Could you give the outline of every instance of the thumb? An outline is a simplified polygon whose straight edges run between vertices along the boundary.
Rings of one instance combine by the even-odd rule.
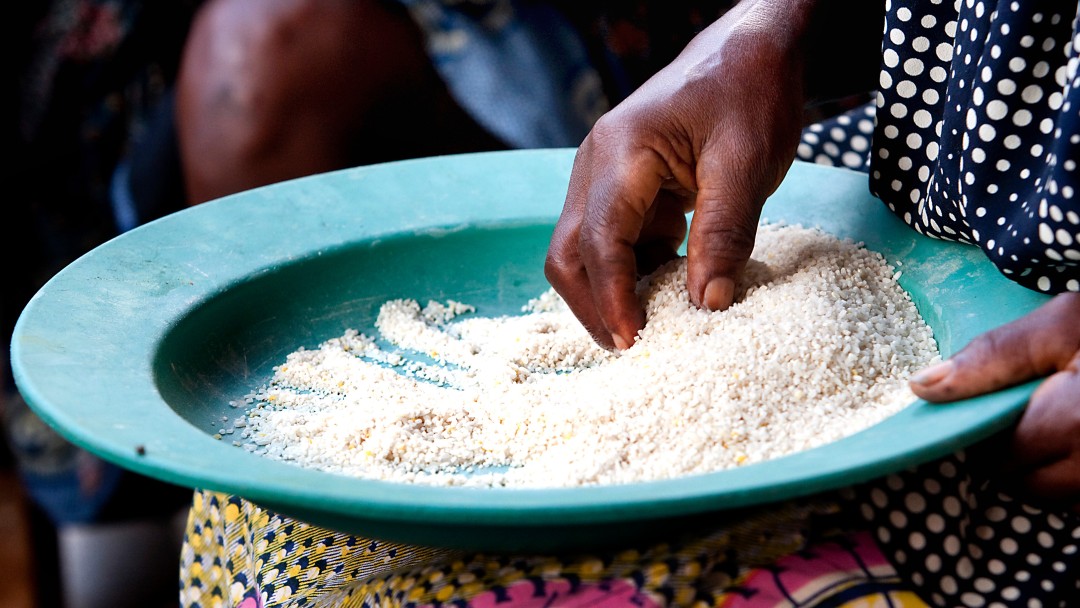
[[[1026,316],[982,334],[949,359],[918,372],[911,378],[910,385],[916,395],[929,401],[941,402],[967,398],[1001,389],[1063,369],[1080,349],[1080,294],[1061,294]]]
[[[687,244],[687,286],[692,304],[708,310],[725,310],[733,303],[738,279],[753,251],[759,217],[763,201],[756,197],[734,194],[713,189],[702,189],[698,192]]]

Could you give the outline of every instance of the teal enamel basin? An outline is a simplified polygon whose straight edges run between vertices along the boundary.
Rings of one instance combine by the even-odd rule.
[[[430,487],[365,480],[316,471],[254,455],[213,436],[224,418],[238,415],[228,404],[268,381],[273,367],[300,346],[312,347],[351,328],[370,331],[380,304],[389,298],[454,299],[475,304],[482,315],[512,313],[548,287],[541,271],[548,240],[564,199],[574,150],[555,149],[459,155],[374,165],[298,179],[229,196],[157,220],[103,244],[55,275],[26,307],[13,335],[12,362],[18,387],[32,408],[72,442],[133,471],[172,483],[239,494],[259,504],[323,527],[389,540],[483,550],[556,550],[641,539],[718,521],[742,509],[851,484],[942,456],[1013,424],[1034,384],[950,405],[933,405],[918,401],[878,425],[834,443],[775,460],[711,474],[616,486],[540,490]],[[907,228],[868,192],[865,174],[797,162],[763,212],[766,219],[813,226],[865,243],[902,269],[901,284],[909,290],[947,356],[979,333],[1032,310],[1047,299],[1009,282],[973,247],[931,240]]]

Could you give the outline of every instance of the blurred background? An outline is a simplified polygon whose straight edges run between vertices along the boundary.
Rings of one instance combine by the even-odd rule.
[[[183,44],[198,2],[99,2],[58,0],[12,4],[5,22],[14,53],[7,65],[9,83],[17,83],[6,96],[4,241],[7,261],[3,268],[2,305],[3,329],[6,341],[24,304],[49,277],[79,256],[120,232],[109,191],[117,168],[138,142],[169,142],[154,132],[167,109],[162,103],[176,75]],[[7,341],[0,362],[3,386],[0,403],[0,571],[6,576],[0,587],[0,607],[175,606],[182,523],[191,491],[129,474],[68,443],[33,414],[18,395],[10,372]],[[180,207],[183,191],[175,188],[180,175],[162,172],[160,185],[172,195],[158,199],[163,205],[146,218]]]

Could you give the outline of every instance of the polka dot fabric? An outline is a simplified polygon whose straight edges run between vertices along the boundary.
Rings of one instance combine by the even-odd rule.
[[[800,143],[796,152],[796,157],[801,160],[829,166],[843,167],[865,172],[869,171],[870,150],[871,140],[875,125],[876,107],[872,104],[864,104],[833,117],[816,122],[803,130]]]
[[[979,245],[1003,273],[1024,286],[1046,293],[1080,290],[1080,199],[1076,158],[1080,157],[1080,33],[1077,29],[1077,3],[1062,2],[895,0],[887,2],[882,68],[876,101],[877,119],[871,162],[871,190],[917,231],[935,237]]]
[[[860,517],[870,524],[877,543],[905,581],[914,586],[925,601],[938,607],[1035,607],[1074,608],[1080,605],[1080,518],[1073,512],[1049,510],[1021,502],[995,486],[991,473],[980,470],[974,457],[969,460],[963,452],[845,492]]]
[[[979,246],[1006,276],[1029,288],[1046,293],[1080,290],[1080,204],[1077,200],[1077,158],[1080,154],[1080,32],[1077,25],[1078,4],[1019,2],[984,3],[964,0],[957,2],[888,2],[881,75],[876,101],[804,129],[796,157],[804,161],[870,171],[870,190],[919,233]],[[875,540],[906,581],[915,586],[923,600],[938,607],[1080,607],[1080,515],[1032,506],[994,485],[993,479],[962,453],[845,492],[856,517],[870,525]],[[868,122],[874,123],[872,146],[864,148]]]

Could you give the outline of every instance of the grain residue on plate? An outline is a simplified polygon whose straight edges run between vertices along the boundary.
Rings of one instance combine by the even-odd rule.
[[[247,395],[248,411],[232,423],[236,446],[301,466],[366,478],[438,485],[558,487],[627,483],[715,471],[759,462],[828,443],[879,422],[914,401],[905,378],[939,357],[932,333],[894,277],[895,271],[879,254],[816,229],[764,223],[734,306],[724,312],[706,312],[691,306],[685,286],[685,258],[672,261],[638,283],[648,322],[633,346],[617,355],[597,347],[554,290],[538,295],[518,315],[487,317],[466,303],[393,300],[383,304],[375,326],[387,348],[353,329],[312,349],[299,349],[277,367],[272,381]]]

